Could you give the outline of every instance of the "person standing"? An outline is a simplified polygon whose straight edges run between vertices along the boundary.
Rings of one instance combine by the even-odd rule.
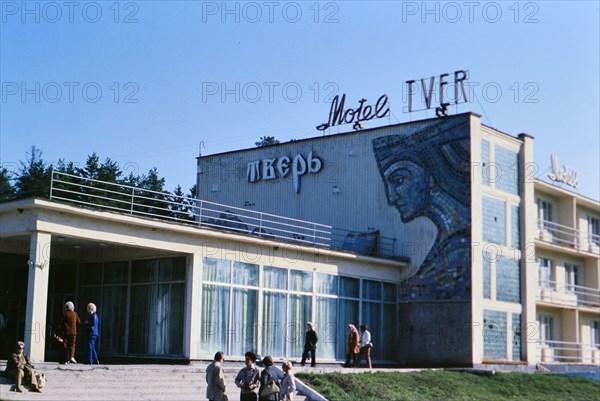
[[[61,329],[64,337],[63,338],[65,342],[66,352],[66,363],[77,363],[74,357],[75,351],[77,332],[77,325],[81,323],[79,316],[74,310],[74,303],[70,301],[65,303],[64,307],[63,316],[61,323]]]
[[[307,322],[307,331],[305,337],[304,351],[302,355],[301,366],[305,366],[305,362],[308,357],[310,351],[311,367],[316,367],[316,361],[315,357],[316,351],[316,345],[318,341],[318,337],[315,331],[314,332],[314,327],[312,322]]]
[[[87,306],[87,311],[89,315],[88,319],[84,323],[88,330],[88,360],[89,364],[99,364],[99,361],[96,349],[96,344],[99,334],[98,328],[99,322],[96,305],[93,303],[89,303]]]
[[[292,372],[292,366],[291,362],[287,361],[282,363],[282,367],[284,374],[281,384],[280,397],[280,401],[293,401],[293,398],[296,391],[295,378]]]
[[[245,355],[245,367],[241,369],[235,379],[235,383],[241,390],[240,401],[258,401],[258,392],[260,372],[258,368],[254,364],[256,361],[256,355],[252,352],[247,352]]]
[[[347,356],[345,366],[348,367],[356,367],[358,364],[358,355],[360,351],[359,344],[359,333],[354,324],[348,324],[349,332],[347,343]],[[352,358],[352,366],[350,362]]]
[[[31,381],[32,391],[40,393],[41,391],[36,378],[35,373],[34,366],[31,364],[28,356],[24,354],[24,343],[20,341],[17,342],[15,351],[7,361],[5,372],[5,376],[14,378],[16,382],[15,392],[23,392],[23,379]]]
[[[277,372],[272,368],[273,360],[271,356],[265,356],[262,361],[265,367],[261,373],[259,381],[260,383],[259,394],[260,396],[259,401],[278,401],[279,397],[279,390],[278,388],[276,392],[272,392],[265,395],[265,389],[271,387],[275,384],[279,389],[279,384],[278,376]]]
[[[224,353],[220,351],[215,354],[213,363],[209,364],[206,370],[206,379],[207,385],[206,396],[209,401],[227,401],[226,388],[224,375],[224,371],[221,364],[224,362]]]
[[[371,350],[372,346],[371,339],[371,335],[369,331],[367,325],[361,325],[360,328],[361,333],[360,336],[360,355],[358,364],[359,366],[362,359],[366,359],[367,368],[372,369],[371,358]]]

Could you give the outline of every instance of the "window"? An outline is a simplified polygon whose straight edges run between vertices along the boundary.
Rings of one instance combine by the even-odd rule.
[[[539,283],[540,287],[545,288],[551,288],[553,284],[553,278],[552,260],[544,258],[539,258],[538,262],[539,268]]]
[[[372,353],[372,359],[393,359],[396,354],[397,322],[397,284],[393,283],[315,272],[215,259],[205,257],[203,265],[200,326],[197,356],[210,356],[218,349],[229,355],[241,356],[249,350],[279,358],[300,358],[303,348],[307,322],[312,321],[319,336],[319,356],[324,359],[344,359],[346,354],[347,323],[366,324],[372,327],[372,341],[379,346]],[[143,282],[148,281],[146,272],[139,268],[136,277]]]
[[[578,266],[573,264],[565,264],[565,283],[567,291],[574,292],[576,288],[575,287],[579,285],[578,272]]]
[[[541,199],[538,199],[537,203],[538,205],[538,217],[540,221],[540,226],[543,222],[545,228],[547,224],[547,222],[552,222],[552,204],[548,202]]]
[[[592,348],[600,350],[600,321],[591,320],[590,323],[590,340]]]
[[[551,347],[554,336],[553,335],[553,328],[554,324],[553,321],[553,317],[541,315],[539,316],[540,338],[540,344],[544,347]]]
[[[591,216],[588,216],[588,232],[590,239],[590,243],[593,243],[599,246],[600,246],[600,220]]]

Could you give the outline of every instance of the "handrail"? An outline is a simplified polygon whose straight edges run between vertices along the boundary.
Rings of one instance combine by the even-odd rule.
[[[70,202],[123,213],[163,219],[177,222],[221,229],[275,239],[323,247],[330,247],[332,227],[328,225],[221,204],[184,196],[174,198],[173,194],[141,188],[119,183],[114,183],[53,171],[50,186],[50,199]]]
[[[107,182],[56,171],[52,171],[50,187],[50,199],[74,203],[81,205],[134,215],[162,219],[180,223],[230,231],[238,233],[302,244],[343,250],[361,254],[395,258],[395,239],[380,235],[378,231],[359,233],[323,224],[209,201],[136,187],[125,183]]]
[[[536,237],[539,240],[550,243],[577,249],[593,253],[600,254],[600,235],[595,234],[546,220],[537,218],[537,223],[538,231]]]
[[[543,362],[572,363],[579,363],[600,364],[600,350],[599,345],[591,344],[585,344],[578,342],[547,340],[540,339],[537,355],[539,360]]]
[[[562,283],[560,284],[555,281],[549,280],[539,280],[536,296],[538,300],[545,301],[557,304],[574,306],[576,305],[596,308],[600,308],[600,289],[575,285],[566,284]]]

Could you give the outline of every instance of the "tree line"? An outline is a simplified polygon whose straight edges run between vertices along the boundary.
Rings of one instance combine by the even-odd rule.
[[[122,208],[124,204],[129,204],[131,200],[131,192],[137,196],[132,210],[140,213],[194,221],[191,211],[192,202],[187,198],[181,185],[177,185],[172,192],[165,189],[165,178],[160,176],[156,167],[151,168],[146,174],[125,173],[117,162],[107,157],[103,162],[95,152],[88,156],[85,164],[81,167],[61,159],[54,165],[49,164],[43,160],[41,150],[32,145],[24,161],[20,161],[17,171],[11,172],[5,167],[0,167],[0,201],[4,202],[12,200],[34,197],[49,198],[52,171],[68,174],[77,177],[59,176],[64,183],[56,183],[53,190],[61,196],[80,203],[92,204],[112,208]],[[196,184],[188,190],[188,198],[196,198]],[[91,180],[101,181],[118,185],[108,185]]]

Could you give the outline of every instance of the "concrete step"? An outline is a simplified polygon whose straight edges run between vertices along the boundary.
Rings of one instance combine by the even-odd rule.
[[[37,363],[36,371],[46,374],[47,382],[41,393],[30,392],[27,385],[24,394],[10,391],[14,386],[11,380],[4,377],[0,378],[0,400],[79,401],[144,401],[173,401],[204,400],[206,391],[205,372],[208,363],[196,363],[189,365],[87,365],[80,364],[60,365],[52,363]],[[239,399],[239,390],[235,385],[234,380],[237,372],[244,366],[240,363],[230,364],[225,369],[226,383],[230,400]],[[308,399],[298,392],[295,399],[299,401]],[[0,370],[5,371],[5,362],[1,361]]]

